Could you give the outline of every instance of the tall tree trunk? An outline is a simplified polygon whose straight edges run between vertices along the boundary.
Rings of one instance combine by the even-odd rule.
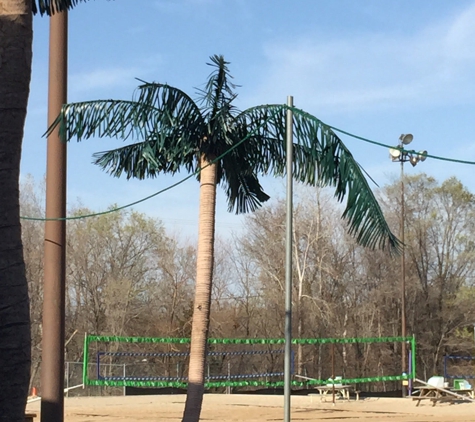
[[[28,98],[31,69],[32,37],[32,23],[31,0],[0,0],[0,7],[0,235],[0,421],[17,422],[23,421],[29,382],[31,351],[28,288],[26,279],[21,237],[21,228],[19,216],[19,181],[21,146]]]
[[[190,359],[187,396],[182,422],[199,422],[204,392],[204,379],[207,350],[207,342],[209,326],[214,257],[215,210],[216,198],[217,164],[210,164],[203,155],[200,161],[201,168],[200,179],[200,204],[196,283],[190,351]]]

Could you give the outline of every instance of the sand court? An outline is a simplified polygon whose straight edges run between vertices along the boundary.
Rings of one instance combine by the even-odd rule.
[[[449,422],[475,422],[475,403],[459,402],[453,404],[441,403],[434,407],[429,404],[422,404],[417,407],[411,399],[395,398],[367,398],[357,401],[338,400],[334,406],[330,399],[324,403],[309,396],[293,396],[292,401],[292,421],[340,421],[350,422],[354,421]],[[184,407],[185,395],[159,395],[151,396],[79,397],[65,399],[65,422],[110,422],[159,421],[180,422]],[[249,395],[228,395],[206,394],[201,417],[201,421],[258,422],[283,421],[283,396]],[[40,401],[27,405],[27,410],[39,413]]]

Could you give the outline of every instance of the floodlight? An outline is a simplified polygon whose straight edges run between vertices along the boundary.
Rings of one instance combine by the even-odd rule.
[[[390,148],[389,150],[390,156],[392,159],[397,159],[401,155],[401,151],[398,149],[394,148]]]
[[[409,159],[409,160],[412,165],[412,166],[416,166],[417,164],[420,160],[419,156],[415,155],[411,155]]]
[[[402,134],[399,139],[402,143],[407,145],[407,144],[411,143],[413,139],[413,135],[411,134]]]
[[[422,162],[426,160],[427,156],[427,151],[425,150],[421,151],[419,151],[417,155],[418,155],[420,161]]]

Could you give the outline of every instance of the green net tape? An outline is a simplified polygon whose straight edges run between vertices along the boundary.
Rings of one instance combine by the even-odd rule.
[[[85,384],[91,386],[127,387],[151,387],[158,388],[169,387],[186,389],[189,383],[176,381],[143,381],[121,380],[87,380]],[[205,382],[205,388],[236,387],[260,387],[275,388],[284,386],[284,381],[277,381],[273,382],[253,380],[251,381],[241,380],[243,381],[231,381]],[[337,380],[333,381],[338,384],[354,384],[374,382],[408,380],[410,376],[404,375],[396,376],[369,377],[361,378],[352,378]],[[307,380],[305,381],[292,381],[292,386],[301,387],[310,387],[320,385],[328,385],[332,382],[328,380]]]
[[[293,339],[292,344],[312,345],[313,344],[328,344],[333,343],[338,344],[361,343],[373,343],[413,341],[413,337],[374,337],[370,338],[325,338],[303,339]],[[190,344],[190,338],[173,338],[167,337],[163,338],[143,337],[98,336],[89,335],[86,340],[89,342],[114,342],[137,343],[152,343],[175,344]],[[251,344],[255,345],[260,344],[284,344],[286,339],[218,339],[212,338],[208,340],[208,344],[238,344],[240,345]]]

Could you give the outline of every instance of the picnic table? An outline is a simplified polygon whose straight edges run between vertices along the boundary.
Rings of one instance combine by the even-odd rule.
[[[322,401],[328,396],[333,394],[333,391],[335,391],[335,396],[341,398],[348,400],[350,399],[350,390],[354,387],[350,385],[321,385],[319,386],[315,386],[316,391],[317,390],[320,397]],[[357,393],[357,399],[359,399],[359,392],[355,392]]]
[[[429,385],[424,385],[415,387],[415,391],[419,390],[419,395],[411,397],[415,401],[417,401],[416,406],[419,406],[421,401],[426,400],[431,401],[433,406],[440,402],[448,402],[452,404],[457,401],[464,400],[468,399],[464,397],[470,397],[469,401],[473,401],[474,395],[473,389],[460,390],[460,389],[455,390],[453,389],[445,389]]]
[[[452,402],[457,399],[456,397],[449,395],[441,389],[436,387],[426,385],[428,386],[424,386],[414,387],[419,391],[419,395],[411,397],[415,401],[417,401],[416,406],[419,406],[421,401],[426,400],[431,401],[434,407],[438,402]]]

